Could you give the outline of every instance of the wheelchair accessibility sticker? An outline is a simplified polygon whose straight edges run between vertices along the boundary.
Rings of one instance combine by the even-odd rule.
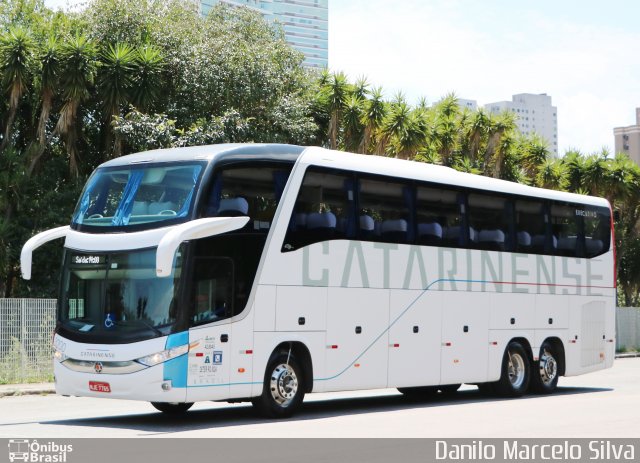
[[[211,363],[219,365],[222,364],[222,357],[223,353],[220,351],[214,351],[213,354],[213,362]]]

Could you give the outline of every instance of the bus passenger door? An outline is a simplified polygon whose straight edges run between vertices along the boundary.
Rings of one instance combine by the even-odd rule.
[[[194,267],[190,301],[191,300],[190,321],[193,326],[190,331],[190,346],[188,368],[188,384],[187,401],[224,399],[229,396],[231,337],[231,323],[224,323],[211,326],[210,323],[229,318],[232,313],[233,289],[233,261],[228,258],[196,258]]]
[[[488,333],[489,321],[490,293],[463,291],[445,291],[442,313],[441,376],[441,384],[450,384],[483,382],[487,380],[487,375],[489,344]]]

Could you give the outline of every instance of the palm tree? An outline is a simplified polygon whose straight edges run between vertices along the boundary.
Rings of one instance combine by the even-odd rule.
[[[362,141],[358,150],[359,153],[369,153],[372,142],[376,133],[380,128],[387,114],[387,106],[383,99],[382,87],[376,87],[371,92],[371,97],[364,102],[364,107],[361,122],[364,127]]]
[[[360,76],[356,81],[352,89],[351,94],[358,99],[362,100],[366,99],[370,92],[369,89],[369,84],[365,76]]]
[[[165,66],[165,61],[161,51],[157,48],[151,45],[146,45],[136,50],[134,61],[134,74],[132,96],[132,104],[141,111],[147,111],[151,106],[157,102],[161,94],[163,83],[163,74]]]
[[[118,43],[110,45],[100,53],[100,64],[96,81],[99,98],[102,102],[104,122],[104,148],[108,155],[112,153],[117,157],[120,153],[120,145],[118,138],[112,148],[113,130],[111,123],[113,117],[120,115],[122,107],[131,101],[132,89],[135,76],[135,60],[134,49],[127,44]]]
[[[469,119],[469,123],[465,132],[465,136],[468,141],[468,150],[467,154],[468,158],[475,162],[477,161],[482,141],[487,137],[489,130],[490,122],[490,118],[483,108],[480,108],[474,112]],[[462,126],[466,126],[463,123]]]
[[[380,135],[376,149],[376,154],[382,155],[386,153],[393,137],[401,136],[401,133],[407,129],[410,122],[411,108],[403,99],[401,94],[398,94],[395,102],[391,103],[391,108],[387,116],[380,127]]]
[[[73,175],[79,175],[79,157],[77,147],[77,115],[79,107],[90,95],[90,89],[94,82],[97,67],[96,58],[96,45],[84,35],[76,35],[62,45],[63,64],[60,77],[61,86],[64,103],[55,129],[63,137],[66,149],[69,156],[70,170]]]
[[[502,158],[504,154],[500,149],[501,140],[504,135],[516,128],[515,119],[515,115],[509,111],[505,111],[497,115],[493,115],[489,117],[488,132],[488,137],[487,144],[484,155],[484,172],[486,176],[490,174],[495,178],[499,178],[500,173],[500,169],[502,165]],[[493,169],[489,170],[491,165],[493,165]]]
[[[343,110],[348,97],[349,87],[347,78],[343,71],[332,75],[327,85],[323,86],[322,91],[327,103],[330,116],[329,130],[330,149],[337,149],[338,143],[337,143],[339,128]]]
[[[561,190],[565,190],[569,184],[567,176],[567,165],[561,160],[552,158],[550,159],[545,159],[541,165],[539,165],[536,179],[536,185],[542,188]]]
[[[34,43],[29,32],[21,27],[14,27],[0,37],[0,73],[3,90],[8,94],[8,115],[3,130],[3,138],[0,144],[0,151],[4,150],[10,142],[11,132],[21,97],[28,87],[31,81],[33,55],[34,51]]]
[[[54,97],[59,86],[59,78],[61,62],[61,57],[60,44],[55,36],[50,36],[44,44],[38,58],[39,63],[38,84],[41,101],[41,106],[37,129],[36,142],[30,150],[30,160],[27,169],[27,176],[31,175],[44,154],[46,146],[49,141],[46,136],[46,125],[49,120],[53,105]]]
[[[342,124],[344,128],[343,141],[344,149],[348,151],[354,151],[361,145],[363,137],[363,128],[362,124],[363,104],[362,100],[355,94],[349,96],[344,106],[342,118]]]

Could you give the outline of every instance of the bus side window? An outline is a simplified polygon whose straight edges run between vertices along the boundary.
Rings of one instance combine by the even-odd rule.
[[[411,213],[413,200],[413,192],[411,186],[396,182],[367,179],[359,179],[359,235],[362,240],[396,243],[404,244],[413,242],[413,222]]]
[[[319,242],[338,239],[346,239],[355,237],[355,205],[352,176],[313,170],[310,169],[306,174],[299,192],[289,224],[282,250],[286,252]]]
[[[517,200],[515,203],[515,235],[514,246],[515,252],[524,253],[544,254],[547,241],[546,225],[544,220],[545,214],[545,209],[543,201]]]
[[[604,253],[610,249],[611,234],[610,221],[610,212],[607,208],[595,207],[589,207],[585,206],[583,218],[584,223],[585,245],[585,257],[590,258],[595,257]]]
[[[460,231],[463,223],[458,202],[458,192],[444,189],[419,186],[416,191],[417,243],[421,245],[458,247]]]
[[[581,217],[576,215],[576,211],[581,206],[555,203],[551,207],[551,221],[552,239],[555,246],[555,254],[560,256],[573,257],[582,257],[584,246],[584,235],[580,232],[581,226]]]
[[[485,194],[472,193],[468,195],[468,208],[470,240],[470,247],[478,249],[501,251],[505,251],[510,250],[511,246],[508,246],[511,230],[511,204],[503,197]]]

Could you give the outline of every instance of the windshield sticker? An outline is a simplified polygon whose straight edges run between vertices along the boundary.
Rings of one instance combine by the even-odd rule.
[[[104,322],[104,326],[108,329],[113,327],[114,326],[114,322],[111,317],[111,313],[107,314],[106,318]]]

